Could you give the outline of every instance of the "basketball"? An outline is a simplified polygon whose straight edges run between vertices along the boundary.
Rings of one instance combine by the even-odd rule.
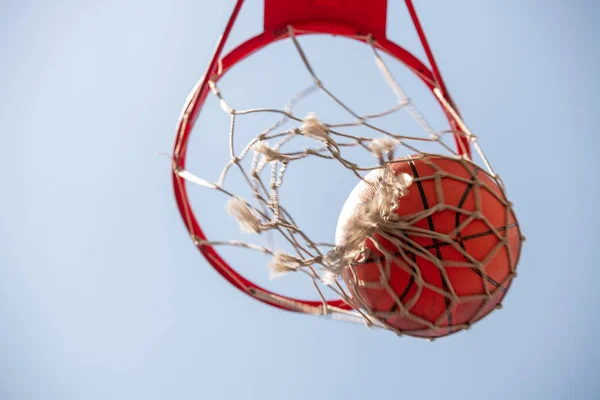
[[[499,307],[516,273],[516,267],[520,253],[522,238],[514,212],[498,182],[489,174],[473,163],[464,159],[439,156],[418,156],[397,161],[389,166],[395,175],[408,174],[413,179],[405,194],[398,199],[398,205],[393,212],[396,222],[382,231],[376,229],[365,241],[362,256],[343,269],[342,276],[354,301],[380,321],[400,334],[430,338],[445,336],[467,328]],[[336,233],[336,243],[343,241],[354,220],[362,216],[357,211],[360,205],[372,198],[378,189],[375,183],[383,171],[379,169],[370,173],[354,189],[342,209]]]

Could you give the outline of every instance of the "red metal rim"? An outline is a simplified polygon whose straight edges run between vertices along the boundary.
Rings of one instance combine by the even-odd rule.
[[[173,153],[173,187],[178,208],[192,238],[199,240],[207,240],[194,214],[188,197],[185,180],[177,172],[185,168],[186,153],[188,140],[196,120],[210,90],[208,81],[205,76],[189,95],[177,127]],[[297,299],[273,293],[253,283],[240,274],[226,262],[211,245],[196,245],[210,264],[227,280],[235,287],[266,304],[291,311],[303,311],[297,306],[304,306],[315,310],[322,306],[322,302]],[[256,36],[241,44],[219,60],[209,72],[208,77],[215,82],[222,78],[229,69],[254,53],[272,43],[290,37],[283,27]],[[431,91],[436,87],[434,73],[413,55],[395,43],[381,35],[372,37],[377,48],[395,58],[412,70]],[[326,34],[345,37],[367,43],[367,36],[358,27],[347,24],[329,21],[307,21],[294,24],[295,36],[311,34]],[[328,306],[349,310],[353,308],[341,299],[327,301]],[[440,103],[452,127],[456,122]],[[282,301],[272,301],[269,296],[277,298]]]

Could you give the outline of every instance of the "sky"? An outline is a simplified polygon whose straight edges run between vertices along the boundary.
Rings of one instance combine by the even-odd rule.
[[[10,400],[43,399],[353,399],[398,397],[432,399],[592,399],[600,397],[600,354],[594,341],[600,332],[596,283],[600,277],[595,256],[599,167],[594,148],[599,145],[594,113],[598,109],[599,5],[592,1],[414,1],[451,95],[506,185],[526,238],[516,279],[501,309],[467,331],[431,343],[350,324],[274,310],[236,291],[209,266],[191,242],[176,207],[172,191],[169,159],[159,154],[171,152],[176,122],[187,95],[202,74],[232,9],[234,1],[0,1],[0,93],[5,94],[0,110],[1,179],[4,190],[0,203],[0,398]],[[278,106],[311,81],[288,42],[264,51],[225,78],[221,88],[236,107]],[[350,182],[315,166],[291,175],[291,206],[313,233],[331,241],[339,208],[351,188]],[[326,60],[331,48],[354,57],[355,43],[312,38],[304,40],[320,76],[357,108],[382,107],[389,98],[372,94],[367,75],[377,78],[371,59],[357,54],[356,72]],[[213,98],[200,118],[190,144],[189,165],[194,173],[213,180],[226,159],[228,119]],[[224,211],[224,199],[194,188],[190,192],[198,217],[210,238],[221,239],[237,235],[237,228]],[[269,281],[264,259],[222,248],[227,260],[269,288],[303,296],[307,287],[290,277]],[[389,1],[388,36],[423,57],[401,1]],[[261,31],[261,2],[247,1],[227,48]],[[405,82],[437,125],[444,123],[416,81]],[[266,120],[250,118],[239,130],[248,136],[265,126]],[[321,109],[319,97],[299,105],[299,113]]]

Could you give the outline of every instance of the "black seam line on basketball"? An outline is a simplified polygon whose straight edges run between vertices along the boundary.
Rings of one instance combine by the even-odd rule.
[[[424,190],[422,186],[422,182],[418,179],[419,177],[418,172],[414,164],[414,161],[409,161],[409,165],[413,174],[416,179],[416,183],[418,188],[420,197],[424,208],[424,210],[428,210],[429,206],[427,200]],[[444,295],[444,299],[446,306],[446,313],[448,324],[449,333],[452,333],[452,314],[450,308],[451,304],[447,296]],[[443,260],[437,239],[433,238],[433,245],[434,245],[437,257],[440,261],[444,261]],[[444,278],[442,271],[440,271],[440,275],[442,282],[442,286],[446,294],[449,290],[448,286]],[[430,231],[435,232],[435,228],[431,214],[427,218]]]
[[[465,236],[458,239],[463,242],[464,242],[486,236],[492,234],[494,234],[494,230],[489,230],[487,231]],[[367,264],[372,262],[376,262],[382,257],[371,257],[364,261],[355,263],[355,265]],[[493,228],[497,231],[505,231],[509,229],[518,227],[518,224],[512,223],[505,227]],[[441,248],[447,246],[451,246],[451,243],[442,242],[437,245]],[[435,248],[435,246],[433,245],[427,245],[421,247],[428,250]],[[388,235],[397,239],[404,240],[404,238],[388,233]],[[402,256],[402,252],[395,252],[390,255],[397,256]],[[406,243],[406,245],[414,248],[416,248],[409,243]]]
[[[477,175],[479,171],[479,167],[476,165],[474,165],[474,169],[471,173],[471,182],[467,186],[457,206],[459,209],[463,209],[464,204],[466,201],[468,195],[473,189],[475,182],[476,184]],[[497,288],[501,286],[501,284],[486,274],[485,275],[477,268],[473,267],[472,270],[481,278],[495,286]],[[458,243],[464,252],[464,253],[468,253],[464,242],[460,240],[461,236],[461,232],[459,230],[457,233]],[[461,214],[457,212],[455,215],[455,229],[458,230],[460,223],[460,216]],[[469,261],[463,253],[463,257],[467,263]]]
[[[405,288],[405,289],[399,298],[402,302],[405,299],[412,286],[415,282],[415,281],[414,277],[416,272],[415,267],[411,265],[411,269],[413,273],[410,277],[409,282]],[[413,253],[411,253],[411,257],[410,257],[413,262],[416,263],[416,255]]]
[[[494,234],[494,229],[470,235],[460,238],[460,241],[465,242],[469,240],[474,239],[492,234]],[[494,227],[495,231],[507,231],[512,228],[517,228],[519,227],[518,223],[512,223],[507,226],[503,227],[495,228]],[[360,262],[354,265],[359,265],[371,263],[375,263],[381,259],[380,257],[372,257]],[[501,290],[501,291],[506,292],[507,288],[503,286],[492,278],[488,277],[489,281]],[[406,252],[404,253],[410,255],[414,262],[416,262],[416,258],[414,252]],[[391,254],[395,258],[400,257],[404,254],[401,252],[396,252]],[[438,247],[450,246],[452,244],[446,242],[438,244]],[[422,246],[424,249],[429,250],[436,247],[432,245],[425,245],[427,246]],[[395,238],[400,240],[404,240],[404,238],[388,233],[391,236]],[[407,242],[406,245],[416,250],[415,246]],[[412,265],[411,268],[414,273],[414,268]]]
[[[478,170],[478,166],[476,164],[474,167],[474,171],[471,175],[471,182],[467,186],[458,204],[458,208],[462,210],[465,202],[469,193],[473,188],[474,181],[475,181]],[[460,216],[461,214],[457,212],[455,215],[455,229],[458,230],[460,223]],[[460,241],[461,235],[461,231],[457,231],[457,236],[460,247],[466,252],[466,248],[463,242]],[[464,255],[463,254],[463,258],[465,258],[465,261],[468,261]],[[478,270],[474,269],[476,272],[480,272]]]
[[[411,269],[413,272],[410,277],[409,282],[406,286],[403,292],[399,297],[399,301],[403,302],[415,282],[415,280],[414,276],[416,272],[415,267],[411,265]],[[399,307],[398,303],[394,302],[393,306],[387,311],[389,312],[393,312],[397,311]],[[413,253],[408,253],[412,261],[416,263],[416,255]],[[385,322],[387,322],[387,319],[384,319]]]

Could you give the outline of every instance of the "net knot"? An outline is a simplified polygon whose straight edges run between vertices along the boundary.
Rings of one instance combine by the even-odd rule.
[[[329,270],[326,270],[321,279],[322,283],[329,286],[334,284],[339,274]]]
[[[386,220],[393,219],[394,213],[399,206],[400,198],[404,196],[408,193],[408,188],[412,185],[413,179],[409,174],[403,173],[396,175],[390,168],[386,166],[383,173],[380,178],[379,189],[377,194],[374,198],[375,204],[373,205],[377,208],[379,216]]]
[[[346,243],[334,247],[325,255],[324,260],[327,266],[327,269],[321,280],[328,285],[332,284],[345,266],[347,266],[357,254],[355,251],[351,253],[350,249],[354,245]]]
[[[273,257],[269,266],[271,271],[271,278],[277,277],[289,272],[293,272],[297,270],[302,264],[302,260],[289,254],[280,251],[276,251]]]
[[[372,154],[376,156],[381,162],[385,155],[392,155],[396,147],[399,143],[398,140],[393,139],[389,138],[381,138],[379,139],[374,139],[368,143],[368,148]]]
[[[289,157],[269,147],[267,143],[262,141],[253,146],[254,151],[263,155],[266,162],[270,162],[279,161],[285,162],[289,161]]]
[[[306,136],[314,138],[327,144],[331,143],[333,141],[329,135],[329,131],[326,125],[320,121],[314,113],[311,113],[305,117],[302,124],[300,128],[300,133]]]
[[[287,253],[278,250],[274,253],[273,257],[269,266],[271,272],[270,276],[272,280],[273,279],[281,276],[289,272],[294,272],[303,267],[308,266],[317,261],[316,259],[302,259]]]
[[[251,208],[249,207],[245,201],[237,197],[232,197],[228,203],[228,211],[238,222],[243,232],[252,233],[259,233],[262,229],[262,225],[259,218]]]

